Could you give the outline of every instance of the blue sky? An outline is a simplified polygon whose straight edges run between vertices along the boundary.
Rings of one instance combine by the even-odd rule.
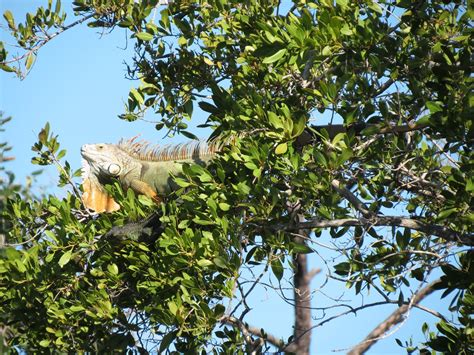
[[[11,154],[16,158],[5,167],[16,174],[18,182],[24,182],[27,175],[38,168],[30,163],[33,153],[30,148],[36,140],[36,136],[46,122],[50,123],[52,131],[59,135],[59,142],[68,152],[66,158],[74,169],[80,168],[80,145],[88,143],[113,142],[139,134],[151,142],[161,143],[164,133],[156,131],[153,123],[140,121],[131,123],[118,119],[117,115],[121,113],[130,88],[134,87],[136,83],[125,79],[126,68],[123,62],[131,58],[133,45],[132,40],[128,39],[128,49],[126,37],[130,35],[119,28],[110,34],[81,25],[62,34],[42,48],[30,74],[22,81],[8,73],[0,72],[0,110],[14,119],[6,126],[6,132],[1,133],[0,142],[7,141],[14,147]],[[339,318],[313,331],[313,354],[325,354],[337,349],[345,349],[359,342],[394,310],[394,305],[364,310],[357,314]],[[246,320],[253,326],[265,328],[267,332],[285,339],[292,334],[293,309],[270,288],[259,285],[251,298],[253,309]],[[407,339],[414,334],[415,343],[422,339],[421,326],[425,320],[432,324],[435,318],[414,308],[404,327],[392,336],[380,341],[371,349],[370,354],[394,354],[405,353],[395,342],[395,338]],[[352,290],[347,290],[342,283],[329,282],[326,287],[316,292],[313,298],[313,306],[318,307],[329,303],[329,297],[351,300],[354,307],[360,304],[360,298],[354,299]],[[18,21],[24,19],[25,11],[33,11],[37,5],[45,5],[48,1],[33,1],[1,0],[0,5],[2,14],[7,8],[12,11]],[[58,176],[54,169],[47,169],[38,181],[47,191],[61,196],[65,193],[54,186]],[[423,304],[439,310],[440,304],[437,295],[427,298]],[[315,277],[312,286],[316,291],[325,283],[324,271]],[[322,260],[315,254],[311,254],[311,267],[324,267]],[[194,126],[206,119],[201,111],[195,109]],[[1,40],[11,44],[11,39],[0,29]],[[194,130],[197,136],[205,138],[210,132]],[[276,284],[275,278],[264,277],[264,282]],[[321,238],[321,243],[331,243],[327,235]],[[171,142],[182,142],[184,138],[174,137]],[[15,54],[15,48],[7,47],[11,54]],[[369,302],[377,299],[369,296],[365,301]],[[332,257],[329,253],[322,251],[323,256]],[[69,1],[62,1],[65,7],[69,6]],[[291,278],[290,272],[286,272],[284,277]],[[286,291],[287,296],[292,296],[292,292]],[[147,116],[149,120],[159,119]]]

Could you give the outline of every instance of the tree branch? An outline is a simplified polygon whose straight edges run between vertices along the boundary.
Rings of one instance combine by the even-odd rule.
[[[73,27],[80,24],[96,15],[96,13],[92,13],[87,15],[80,19],[66,26],[62,26],[59,30],[50,35],[48,33],[46,38],[38,40],[37,44],[29,49],[27,51],[24,55],[12,59],[8,61],[0,62],[0,65],[4,65],[12,63],[17,62],[23,59],[31,53],[34,53],[51,40],[60,34]]]
[[[440,280],[436,280],[425,287],[418,292],[413,295],[409,303],[410,304],[404,304],[397,309],[384,321],[379,325],[371,332],[367,336],[362,342],[358,344],[349,351],[347,355],[356,355],[365,353],[370,347],[374,344],[391,328],[395,325],[403,321],[403,315],[408,312],[410,308],[416,305],[427,296],[432,293],[435,289],[436,284],[440,282]]]
[[[265,340],[277,348],[281,351],[290,352],[296,352],[298,347],[294,344],[290,344],[286,345],[284,341],[270,334],[264,333],[266,334],[262,335],[262,329],[250,326],[243,322],[237,318],[230,316],[224,315],[220,320],[221,323],[230,325],[238,327],[241,330],[245,337],[249,337],[250,334]]]
[[[462,234],[444,226],[428,224],[419,220],[397,216],[382,216],[378,215],[369,219],[364,217],[358,218],[350,218],[329,220],[315,219],[309,220],[305,222],[300,222],[294,225],[289,225],[285,223],[270,223],[264,227],[269,228],[276,231],[280,230],[293,231],[300,229],[329,228],[334,228],[348,226],[360,226],[368,228],[376,226],[380,226],[403,227],[408,228],[422,232],[428,235],[433,235],[450,242],[455,242],[470,246],[474,245],[473,233],[466,234]]]
[[[353,194],[350,190],[343,186],[341,184],[337,179],[332,179],[331,184],[337,192],[349,201],[365,218],[369,218],[374,217],[375,214],[367,208],[367,206]]]
[[[321,272],[321,268],[313,268],[305,275],[307,283],[309,283],[315,276]]]
[[[337,314],[325,319],[314,325],[311,329],[314,329],[322,326],[336,319],[341,317],[352,313],[355,314],[360,311],[369,308],[383,305],[392,304],[399,304],[398,300],[393,300],[387,299],[385,300],[366,304],[356,307],[352,307],[347,305],[350,309]],[[425,308],[418,305],[419,302],[425,297],[434,291],[435,291],[434,286],[441,280],[437,280],[426,287],[414,295],[412,299],[408,302],[403,302],[403,305],[396,310],[392,315],[398,312],[400,308],[407,307],[405,313],[411,308],[414,307],[418,308],[443,319],[445,318],[438,313],[430,311]],[[432,290],[425,290],[429,287]],[[397,324],[396,322],[391,325]],[[390,318],[389,317],[384,323]],[[399,320],[402,321],[403,319]]]
[[[374,127],[380,127],[375,133],[370,133],[371,136],[379,134],[386,135],[384,134],[406,133],[414,131],[418,131],[428,127],[428,124],[417,124],[417,123],[402,125],[391,125],[387,127],[381,127],[378,124],[371,124],[360,123],[349,126],[346,126],[342,124],[334,124],[310,126],[310,129],[316,132],[321,132],[324,130],[328,132],[329,139],[333,139],[338,133],[347,133],[352,130],[356,136],[363,136],[362,132],[366,129]],[[305,130],[296,140],[296,146],[302,146],[307,145],[312,143],[318,139],[316,135],[309,130]]]

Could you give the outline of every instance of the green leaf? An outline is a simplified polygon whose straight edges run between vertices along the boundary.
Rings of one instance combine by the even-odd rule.
[[[11,11],[7,10],[8,11],[5,11],[3,15],[7,22],[10,28],[13,30],[15,29],[15,27],[13,15]]]
[[[324,56],[328,56],[332,54],[332,48],[329,46],[325,46],[322,51],[322,55]]]
[[[343,10],[347,8],[349,0],[336,0],[336,4],[340,6]]]
[[[148,252],[151,250],[144,244],[142,243],[139,243],[138,246],[141,250]]]
[[[283,129],[284,127],[284,125],[281,118],[271,111],[270,110],[267,114],[268,119],[270,123],[274,128],[279,129]]]
[[[373,10],[379,14],[383,14],[383,12],[381,6],[375,2],[369,2],[368,7]]]
[[[474,190],[474,179],[472,178],[468,178],[466,181],[466,189],[465,187],[466,192],[473,192]]]
[[[114,263],[110,264],[107,265],[107,270],[113,275],[118,275],[119,271],[118,266]]]
[[[292,138],[294,138],[300,136],[303,132],[306,127],[306,124],[307,120],[305,115],[300,115],[296,121],[294,121],[292,132]]]
[[[71,306],[69,309],[74,312],[80,312],[85,310],[85,308],[83,306],[79,305],[74,305],[76,306]]]
[[[178,40],[178,44],[182,47],[187,45],[187,41],[186,37],[182,36],[180,36]]]
[[[42,347],[48,347],[50,344],[50,340],[46,339],[45,339],[41,341],[40,341],[39,345]]]
[[[56,14],[60,14],[59,13],[61,9],[61,1],[59,0],[56,1],[55,12]]]
[[[214,264],[213,263],[213,262],[209,260],[205,259],[202,259],[198,260],[197,264],[202,267],[207,267]]]
[[[170,26],[169,17],[168,9],[165,9],[160,12],[161,16],[161,20],[162,24],[165,29],[169,29]]]
[[[15,261],[15,265],[18,271],[22,273],[26,272],[26,268],[24,264],[21,259],[16,259]]]
[[[133,87],[130,91],[130,94],[133,99],[135,99],[135,100],[138,104],[143,105],[144,101],[144,99],[141,93],[140,93],[134,88]]]
[[[70,260],[72,255],[72,251],[70,250],[66,252],[61,256],[61,257],[58,262],[58,264],[61,268],[65,266]]]
[[[318,163],[322,166],[327,166],[327,162],[326,158],[321,152],[317,151],[314,152],[314,157],[317,163]]]
[[[425,105],[432,115],[433,113],[439,112],[443,110],[442,105],[441,107],[442,103],[441,102],[427,101]]]
[[[149,207],[155,206],[156,204],[151,198],[145,195],[140,195],[139,194],[138,199],[142,205]]]
[[[287,143],[281,143],[276,147],[275,152],[277,155],[281,155],[287,152],[288,148]]]
[[[230,209],[230,205],[227,203],[222,202],[218,204],[219,208],[223,211],[228,211]]]
[[[27,55],[25,63],[25,67],[28,71],[30,69],[35,60],[35,54],[32,52],[31,52]]]
[[[57,243],[58,243],[58,240],[55,233],[53,231],[49,230],[45,230],[44,234],[48,237],[53,241]]]
[[[175,338],[176,336],[176,331],[173,331],[164,335],[161,341],[160,346],[158,352],[158,354],[162,354],[168,348]]]
[[[177,185],[183,188],[189,187],[192,184],[188,182],[182,179],[183,178],[176,177],[174,180]]]
[[[452,213],[457,212],[458,208],[448,208],[443,210],[438,214],[437,219],[440,220],[444,219],[451,215]]]
[[[256,164],[254,162],[250,161],[245,163],[244,162],[245,167],[246,167],[251,170],[257,170],[258,168]]]
[[[176,314],[178,310],[178,307],[175,302],[171,301],[168,302],[168,307],[170,311],[173,315],[177,315]]]
[[[353,34],[353,32],[346,23],[341,29],[342,30],[340,30],[342,34],[347,35],[349,36]]]
[[[281,278],[282,279],[284,271],[283,266],[279,258],[275,259],[271,262],[271,267],[274,274],[280,282]]]
[[[15,68],[13,68],[4,64],[0,64],[0,69],[6,72],[14,72],[16,71]]]
[[[196,140],[199,138],[196,135],[188,131],[182,130],[181,129],[180,133],[187,138],[188,138],[192,140]]]
[[[217,266],[224,269],[227,268],[226,260],[223,258],[218,256],[213,259],[213,263]]]
[[[145,32],[140,32],[136,34],[136,37],[141,40],[145,41],[149,41],[153,39],[153,35],[149,33]]]
[[[219,110],[213,105],[207,102],[203,101],[202,101],[198,103],[199,107],[204,111],[210,113],[217,113]]]
[[[154,23],[150,22],[148,22],[145,27],[146,27],[147,30],[149,30],[155,34],[158,32],[158,28]]]
[[[289,245],[291,245],[291,249],[294,253],[303,254],[307,254],[315,252],[313,250],[313,249],[308,246],[308,245],[300,243],[295,243],[293,242]]]
[[[418,125],[426,125],[430,123],[431,116],[429,115],[424,115],[424,116],[417,120],[416,123]]]
[[[285,48],[278,50],[278,51],[269,57],[266,57],[263,61],[264,64],[268,64],[273,63],[277,61],[283,57],[287,51],[286,48]]]

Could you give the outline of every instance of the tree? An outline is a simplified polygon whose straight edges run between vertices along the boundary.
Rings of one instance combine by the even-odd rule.
[[[23,53],[10,57],[2,44],[0,48],[1,69],[25,76],[44,45],[69,29],[81,24],[112,31],[124,27],[134,42],[135,55],[127,70],[131,79],[139,79],[138,87],[130,91],[126,111],[119,117],[132,122],[151,111],[162,119],[155,129],[194,138],[184,121],[192,118],[196,104],[209,115],[204,125],[214,128],[211,139],[232,140],[208,166],[188,165],[177,182],[181,187],[160,206],[115,184],[107,189],[123,207],[116,213],[96,216],[83,209],[73,173],[48,125],[37,138],[35,163],[57,165],[61,184],[72,186],[67,198],[22,199],[20,195],[8,196],[1,217],[8,221],[0,262],[1,319],[7,345],[34,351],[48,346],[61,350],[110,351],[129,349],[142,353],[152,350],[168,351],[262,352],[272,347],[286,352],[308,353],[312,330],[344,314],[384,304],[396,304],[399,309],[351,351],[363,353],[415,306],[440,318],[436,332],[422,326],[428,340],[423,344],[398,343],[409,351],[416,349],[468,354],[473,351],[473,278],[472,265],[473,189],[473,144],[470,17],[472,12],[464,1],[296,1],[288,8],[278,1],[173,1],[83,0],[72,3],[76,21],[70,22],[59,1],[40,8],[19,25],[9,10],[3,16]],[[295,333],[286,341],[247,324],[248,297],[263,274],[272,272],[277,283],[287,273],[294,274]],[[360,296],[372,291],[380,296],[380,301],[353,308],[311,324],[310,279],[316,272],[307,269],[307,256],[327,247],[338,257],[327,261],[327,277],[345,284]],[[444,290],[440,298],[452,293],[451,319],[418,303],[434,290]],[[249,283],[241,278],[245,268],[257,273]],[[345,306],[338,301],[324,310]],[[427,285],[432,274],[441,277]]]

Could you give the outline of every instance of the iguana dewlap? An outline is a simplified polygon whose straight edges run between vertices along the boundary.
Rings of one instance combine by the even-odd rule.
[[[137,194],[142,194],[159,201],[161,196],[167,195],[172,189],[172,175],[178,175],[182,170],[182,163],[207,163],[215,153],[216,149],[215,145],[208,145],[202,142],[173,146],[149,148],[148,144],[141,142],[136,142],[132,140],[121,141],[117,144],[86,144],[81,147],[83,179],[83,194],[82,199],[85,207],[99,213],[117,211],[120,207],[116,202],[106,191],[103,186],[115,178],[120,182],[124,189],[132,188]]]

